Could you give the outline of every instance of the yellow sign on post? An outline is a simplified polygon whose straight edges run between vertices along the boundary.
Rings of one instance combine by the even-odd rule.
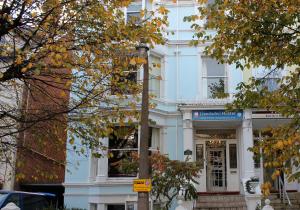
[[[135,179],[133,182],[133,191],[136,192],[150,192],[152,187],[151,179]]]

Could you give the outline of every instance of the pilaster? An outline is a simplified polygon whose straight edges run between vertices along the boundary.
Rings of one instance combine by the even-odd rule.
[[[183,142],[184,152],[191,151],[193,151],[193,134],[192,117],[192,111],[188,110],[183,112]],[[188,157],[186,156],[188,155],[184,155],[184,158]],[[190,159],[190,161],[193,161],[193,159]],[[192,157],[193,157],[193,155],[189,156]]]
[[[107,150],[100,150],[99,152],[102,156],[102,157],[98,159],[98,163],[97,172],[96,180],[97,182],[101,182],[106,181],[106,180],[108,176],[108,163]],[[104,147],[108,148],[108,138],[106,137],[107,138],[103,138],[102,141]]]
[[[241,177],[244,178],[249,178],[253,176],[254,176],[254,166],[253,153],[247,149],[251,147],[253,147],[253,137],[252,118],[252,114],[251,110],[248,109],[244,111],[244,115],[242,125],[241,142],[240,147],[241,145]]]

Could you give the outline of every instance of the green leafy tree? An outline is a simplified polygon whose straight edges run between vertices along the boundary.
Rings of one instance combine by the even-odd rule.
[[[252,149],[257,152],[262,147],[265,163],[265,167],[271,168],[275,168],[273,178],[278,177],[281,171],[285,173],[291,180],[298,180],[299,176],[299,164],[300,153],[299,152],[299,127],[300,123],[299,106],[300,93],[299,78],[300,73],[299,66],[300,43],[299,39],[300,31],[299,21],[300,9],[300,2],[296,0],[266,0],[262,1],[256,0],[243,0],[239,1],[233,0],[216,0],[208,4],[206,0],[199,0],[199,14],[184,18],[195,23],[191,26],[196,30],[194,44],[211,42],[205,49],[206,53],[222,62],[231,64],[235,64],[237,68],[247,71],[253,68],[262,67],[270,70],[261,79],[253,78],[247,83],[241,83],[238,87],[239,92],[235,96],[235,101],[231,104],[229,108],[261,108],[274,111],[281,114],[285,117],[290,118],[290,122],[277,128],[271,129],[272,137],[266,138],[258,146]],[[281,72],[283,68],[291,70],[288,74],[277,81],[278,85],[277,89],[270,90],[263,85],[267,77],[274,72]],[[268,188],[269,184],[265,184],[264,189]],[[209,29],[214,30],[213,34]]]

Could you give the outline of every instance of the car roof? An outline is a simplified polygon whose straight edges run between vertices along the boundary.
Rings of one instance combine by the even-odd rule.
[[[51,193],[37,192],[32,192],[16,191],[12,191],[0,190],[0,194],[1,193],[13,194],[11,193],[22,194],[35,195],[48,196],[55,197],[56,195]]]

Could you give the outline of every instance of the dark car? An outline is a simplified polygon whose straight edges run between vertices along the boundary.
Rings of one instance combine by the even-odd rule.
[[[56,197],[54,194],[48,193],[36,193],[17,191],[1,191],[0,189],[0,209],[4,207],[9,203],[12,202],[16,204],[21,210],[35,210],[52,209],[50,210],[55,209],[56,205]]]

